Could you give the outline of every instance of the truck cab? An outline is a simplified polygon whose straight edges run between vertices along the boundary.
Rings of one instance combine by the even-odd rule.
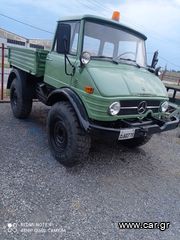
[[[85,15],[86,16],[69,19],[65,19],[58,22],[57,28],[51,52],[48,54],[47,58],[44,78],[44,82],[56,88],[60,88],[66,85],[71,87],[80,97],[86,107],[89,117],[95,120],[106,121],[113,121],[119,119],[124,119],[138,117],[142,118],[150,114],[154,116],[161,114],[159,106],[168,100],[167,92],[163,84],[156,75],[149,71],[147,65],[145,42],[146,38],[144,35],[117,22],[93,16]],[[65,69],[64,53],[58,52],[58,45],[60,45],[58,37],[62,32],[61,27],[66,25],[70,27],[70,36],[68,53],[68,58],[71,64],[66,63],[67,73]],[[117,100],[120,104],[121,111],[113,115],[108,110],[109,105]],[[137,101],[140,102],[144,100],[148,101],[146,110],[139,115]],[[92,93],[88,94],[84,89],[88,87],[92,88]]]
[[[37,60],[36,65],[41,67],[44,62],[44,72],[39,75],[31,70],[26,66],[22,67],[22,59],[20,64],[13,60],[13,50],[9,57],[11,66],[14,67],[8,81],[8,87],[11,88],[11,104],[15,117],[21,117],[21,114],[16,114],[18,103],[17,99],[23,97],[18,95],[23,95],[23,86],[30,86],[30,94],[26,92],[26,99],[29,94],[29,102],[35,97],[47,105],[53,106],[48,115],[48,137],[51,151],[55,158],[65,165],[71,164],[81,158],[85,158],[90,148],[91,141],[93,137],[103,138],[120,143],[129,147],[137,147],[146,143],[154,133],[160,132],[176,128],[179,123],[179,119],[174,116],[168,117],[168,98],[166,89],[158,76],[158,69],[155,68],[157,63],[157,53],[155,53],[151,66],[147,66],[146,48],[145,46],[146,36],[139,32],[116,21],[90,15],[62,19],[58,21],[51,51],[44,54],[44,61]],[[16,75],[16,81],[27,82],[24,84],[13,84],[13,75]],[[17,87],[21,85],[21,93]],[[29,110],[23,117],[29,114]]]

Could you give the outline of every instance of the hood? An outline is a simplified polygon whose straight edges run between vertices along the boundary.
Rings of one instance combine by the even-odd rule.
[[[167,97],[167,92],[165,87],[159,78],[145,69],[141,68],[137,68],[136,66],[122,64],[116,65],[112,63],[105,64],[97,64],[89,65],[87,69],[100,93],[103,96],[111,97],[122,96],[150,96],[163,97]]]

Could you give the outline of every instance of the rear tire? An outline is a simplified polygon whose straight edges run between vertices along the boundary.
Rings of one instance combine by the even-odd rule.
[[[16,118],[20,118],[23,119],[28,117],[31,111],[32,107],[32,98],[28,97],[29,96],[23,97],[23,91],[25,91],[25,89],[20,89],[20,87],[21,85],[17,83],[18,79],[16,78],[15,78],[12,83],[10,89],[10,98],[11,106],[13,114]],[[27,89],[26,90],[27,92]]]
[[[119,143],[129,148],[135,148],[141,146],[145,144],[150,140],[152,136],[151,135],[147,135],[149,136],[140,137],[127,140],[125,140],[119,141]]]
[[[90,136],[80,127],[77,117],[73,108],[69,102],[58,102],[52,107],[48,115],[47,127],[48,129],[48,139],[51,151],[53,156],[62,164],[66,166],[73,166],[77,161],[85,159],[87,156],[90,148],[91,140]]]

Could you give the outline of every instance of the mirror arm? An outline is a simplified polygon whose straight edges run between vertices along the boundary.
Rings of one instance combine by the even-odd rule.
[[[75,67],[70,61],[66,53],[64,54],[65,64],[65,74],[69,76],[74,76],[75,72]],[[68,73],[67,68],[67,60],[68,62],[72,68],[72,72],[70,73]]]
[[[65,67],[65,74],[69,76],[74,76],[75,72],[75,67],[70,61],[66,53],[67,51],[67,42],[65,38],[64,40],[65,54],[64,53]],[[72,72],[70,73],[68,73],[67,68],[67,60],[69,64],[72,68]]]

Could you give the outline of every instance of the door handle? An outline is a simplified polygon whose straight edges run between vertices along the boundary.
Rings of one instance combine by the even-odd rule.
[[[48,57],[47,56],[46,60],[51,61],[52,61],[52,59]]]

